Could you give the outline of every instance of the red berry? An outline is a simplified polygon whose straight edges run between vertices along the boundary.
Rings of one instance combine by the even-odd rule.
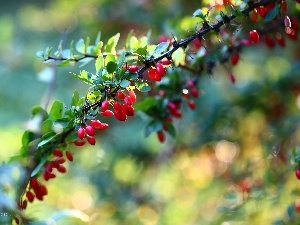
[[[39,188],[39,184],[37,178],[36,177],[32,177],[30,180],[30,187],[34,189],[38,189]]]
[[[58,149],[54,149],[53,151],[53,155],[57,156],[58,157],[62,157],[63,155],[62,151]]]
[[[170,114],[175,117],[177,118],[181,118],[182,116],[182,114],[180,110],[174,110],[176,111],[171,111]]]
[[[158,131],[157,134],[158,139],[162,144],[165,140],[165,135],[163,131],[161,130],[162,131]]]
[[[48,171],[44,171],[43,174],[44,180],[47,181],[50,179],[49,174],[49,172]]]
[[[87,141],[90,143],[88,144],[95,145],[96,141],[94,137],[92,136],[87,136]]]
[[[85,129],[82,127],[80,127],[77,132],[77,135],[79,139],[83,139],[85,136]]]
[[[199,38],[197,38],[193,40],[193,44],[198,50],[201,46],[201,40],[200,42]]]
[[[136,65],[132,65],[128,67],[128,70],[132,73],[139,71],[138,70],[138,66]]]
[[[284,20],[285,27],[291,27],[291,21],[289,17],[290,16],[286,16],[285,15]]]
[[[295,172],[295,174],[298,180],[299,179],[300,181],[300,168],[298,168]]]
[[[130,92],[129,90],[128,96],[129,96],[132,103],[134,103],[136,100],[136,96],[135,92],[131,90]]]
[[[48,191],[45,185],[41,185],[40,188],[40,193],[44,196],[48,194]]]
[[[234,53],[231,57],[231,61],[232,65],[236,65],[238,63],[239,59],[239,54],[238,53]]]
[[[170,60],[165,58],[163,59],[159,62],[163,65],[169,65],[173,62]]]
[[[275,46],[275,42],[271,36],[270,35],[266,35],[265,38],[265,43],[269,48],[273,48]]]
[[[114,116],[114,113],[110,110],[104,110],[106,111],[100,113],[104,116],[110,117],[108,116]]]
[[[234,84],[236,80],[235,77],[233,73],[229,73],[228,76],[231,82]]]
[[[155,80],[156,80],[158,76],[157,73],[156,69],[152,68],[151,67],[148,71],[148,75],[150,79]]]
[[[108,110],[109,106],[109,102],[107,101],[103,101],[101,105],[101,109],[104,113],[104,111]]]
[[[21,203],[21,207],[19,207],[23,210],[25,210],[27,207],[27,200],[26,199],[22,201],[24,202]]]
[[[188,103],[189,107],[194,110],[196,107],[195,102],[193,100],[189,100]]]
[[[156,63],[156,67],[157,75],[161,77],[165,75],[166,74],[166,70],[161,63]]]
[[[88,127],[87,125],[85,129],[86,133],[90,136],[94,136],[96,132],[94,128],[92,126],[88,125]]]
[[[158,42],[158,43],[165,42],[171,41],[170,40],[170,38],[169,37],[165,35],[161,35],[160,37],[159,35]]]
[[[29,202],[33,202],[35,196],[34,195],[31,191],[27,191],[26,194],[26,196]]]
[[[58,159],[57,157],[53,163],[52,161],[53,167],[58,167],[56,166],[58,162],[58,164],[62,164],[66,161],[63,157],[59,157]]]
[[[285,45],[285,40],[280,33],[276,33],[276,37],[278,44],[282,47],[286,46]]]
[[[126,96],[124,99],[125,103],[128,105],[132,105],[133,103],[131,100],[130,96]]]
[[[85,143],[85,141],[83,140],[77,140],[73,143],[77,146],[83,146]]]
[[[99,129],[100,128],[102,123],[98,120],[91,120],[91,126],[96,129]]]
[[[187,85],[190,89],[191,88],[195,87],[195,83],[191,80],[189,80],[187,81]]]
[[[283,11],[287,11],[288,5],[287,7],[287,3],[283,0],[281,3],[281,7]]]
[[[199,97],[199,93],[197,89],[196,88],[192,88],[191,90],[191,94],[194,98],[198,98]]]
[[[178,109],[177,105],[173,102],[168,102],[167,107],[170,111],[174,111]]]
[[[134,108],[130,105],[126,104],[124,105],[123,106],[123,110],[122,108],[123,113],[127,115],[128,116],[133,116],[134,114]]]
[[[69,161],[73,161],[73,154],[71,152],[67,151],[66,152],[66,156]]]
[[[122,92],[117,92],[116,97],[117,98],[122,100],[127,96]]]
[[[122,111],[122,105],[118,102],[114,102],[113,107],[115,111]]]
[[[56,169],[61,173],[65,173],[67,171],[65,167],[62,165],[58,165],[60,166]]]
[[[115,111],[114,114],[116,119],[120,121],[126,121],[127,120],[127,116],[124,112],[123,114],[123,111]]]
[[[258,14],[256,10],[254,10],[253,12],[252,10],[251,19],[253,22],[257,22],[258,18]]]
[[[259,42],[259,35],[256,30],[251,30],[249,33],[249,37],[253,44],[254,43],[255,44]]]

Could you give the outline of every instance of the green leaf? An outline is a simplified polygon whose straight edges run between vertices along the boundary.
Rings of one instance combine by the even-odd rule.
[[[93,85],[93,78],[94,78],[93,74],[86,71],[87,70],[82,70],[79,75],[74,73],[70,73],[73,75],[77,78],[85,82],[85,83]]]
[[[77,104],[79,100],[79,94],[77,90],[75,90],[72,97],[71,106],[77,106]]]
[[[129,44],[129,48],[132,49],[137,49],[139,47],[139,43],[138,39],[134,36],[133,35],[130,39]]]
[[[52,105],[50,112],[50,116],[52,120],[60,119],[61,118],[63,114],[63,110],[64,108],[63,103],[57,100],[58,101],[55,101]]]
[[[117,33],[117,34],[113,36],[109,39],[107,43],[104,47],[104,51],[108,53],[112,53],[115,54],[116,52],[115,48],[118,42],[120,37],[120,33]]]
[[[265,17],[264,20],[266,21],[270,21],[272,20],[278,15],[280,8],[279,4],[277,4],[272,10],[268,11],[268,12]]]
[[[197,9],[193,14],[193,17],[198,17],[204,20],[206,20],[206,15],[204,15],[201,9]]]
[[[44,58],[44,52],[42,51],[38,51],[37,53],[36,51],[36,56],[40,58]]]
[[[83,54],[85,53],[85,44],[83,39],[79,39],[81,40],[78,40],[75,46],[77,51]]]
[[[53,122],[53,130],[56,131],[55,128],[57,129],[61,128],[65,128],[69,127],[69,125],[70,119],[64,118],[60,118],[62,119],[58,119],[54,121]]]
[[[29,143],[33,140],[34,134],[34,133],[28,130],[26,131],[25,131],[22,137],[22,146],[27,147]]]
[[[39,106],[36,106],[32,108],[31,113],[33,117],[37,115],[41,115],[44,119],[45,118],[49,115],[48,114],[43,108]]]
[[[130,44],[132,35],[133,35],[134,30],[132,30],[128,33],[125,44],[126,49],[131,49]]]
[[[58,65],[59,67],[63,67],[72,65],[74,62],[69,59],[68,59],[61,61]]]
[[[146,46],[142,48],[138,48],[133,52],[135,53],[142,56],[146,56],[147,54],[147,46]]]
[[[94,50],[94,54],[98,55],[99,57],[101,53],[101,48],[103,47],[103,43],[101,40],[96,46]]]
[[[88,37],[86,37],[85,45],[85,49],[84,51],[86,54],[87,51],[88,46],[89,47],[90,42],[90,38]]]
[[[124,80],[126,79],[122,80],[120,84],[119,85],[123,88],[125,88],[130,85],[131,82],[128,80]]]
[[[118,66],[120,67],[124,65],[126,59],[125,54],[126,56],[126,52],[124,51],[122,51],[117,61]]]
[[[168,48],[169,44],[169,42],[162,42],[158,44],[155,49],[153,53],[153,54],[157,54],[158,55],[162,53]]]
[[[135,86],[139,91],[144,92],[149,92],[151,89],[152,88],[148,85],[149,84],[141,81],[136,81],[135,84]]]
[[[145,129],[145,136],[148,137],[151,133],[156,132],[157,132],[163,129],[163,125],[161,121],[157,119],[153,119],[155,120],[150,121],[147,125]]]
[[[101,32],[99,31],[95,40],[95,45],[97,46],[100,41],[101,37]]]
[[[40,170],[44,165],[47,160],[47,157],[43,157],[41,160],[41,161],[35,168],[32,172],[31,175],[31,177],[34,177],[37,173],[38,175],[38,173]]]
[[[56,133],[52,131],[50,132],[45,134],[39,139],[37,139],[31,142],[30,145],[31,146],[33,146],[37,144],[37,148],[39,148],[43,146],[44,145],[45,145],[57,137],[60,134],[56,134]]]
[[[103,69],[103,56],[101,55],[100,54],[96,60],[95,65],[96,69],[96,73],[98,73],[98,72],[102,67]]]
[[[172,58],[175,65],[175,66],[179,66],[180,64],[183,65],[185,64],[185,60],[186,54],[182,48],[180,48],[172,54]]]
[[[87,95],[87,99],[93,103],[100,100],[101,98],[101,92],[99,91],[90,91]]]
[[[42,136],[43,135],[52,131],[53,121],[50,119],[45,120],[42,124],[41,127]]]
[[[109,63],[108,61],[106,68],[108,73],[112,73],[115,72],[118,67],[118,64],[116,62],[110,61]]]
[[[114,55],[113,54],[110,54],[106,55],[104,59],[105,61],[105,65],[106,67],[108,63],[111,62],[116,62],[116,59]]]
[[[50,56],[53,49],[52,47],[47,47],[45,51],[44,55],[48,57],[49,56]]]
[[[174,138],[176,137],[176,130],[173,124],[171,123],[167,123],[165,124],[167,128],[167,132]]]
[[[134,108],[136,109],[134,110],[146,111],[156,105],[156,99],[153,97],[147,97],[149,98],[145,98],[143,101],[136,103]]]

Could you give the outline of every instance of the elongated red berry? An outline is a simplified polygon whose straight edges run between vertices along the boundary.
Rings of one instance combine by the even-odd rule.
[[[39,187],[39,183],[36,177],[32,177],[30,180],[30,187],[34,189],[38,189]]]
[[[96,132],[94,128],[92,126],[88,125],[88,127],[87,125],[85,129],[86,133],[90,136],[94,136]]]
[[[157,75],[161,77],[162,77],[166,74],[166,70],[161,63],[156,63],[156,67]]]
[[[198,98],[199,96],[199,90],[198,92],[197,88],[192,88],[191,90],[191,94],[194,98]]]
[[[91,120],[91,126],[96,129],[100,129],[102,123],[100,122],[102,121],[96,120]]]
[[[103,101],[101,105],[101,110],[104,111],[108,110],[109,106],[109,102],[107,101]]]
[[[152,68],[151,67],[148,71],[148,75],[150,79],[155,80],[156,80],[158,76],[157,73],[156,69]]]
[[[165,140],[165,135],[163,131],[161,130],[162,131],[158,131],[157,134],[158,139],[162,144]]]
[[[256,11],[257,10],[252,11],[251,18],[251,19],[253,22],[257,22],[258,18],[258,13]]]
[[[63,155],[62,151],[58,149],[54,149],[52,153],[54,153],[52,154],[58,157],[62,157]]]
[[[288,5],[287,7],[287,3],[283,0],[281,3],[281,7],[283,11],[287,11]]]
[[[251,41],[251,42],[255,44],[259,42],[259,35],[256,30],[251,30],[249,33],[249,37]]]
[[[281,34],[280,33],[276,33],[276,39],[278,43],[281,47],[284,47],[285,45],[285,40]]]
[[[228,76],[231,82],[234,84],[236,81],[235,77],[233,73],[229,73]]]
[[[300,168],[298,168],[295,172],[295,174],[298,180],[299,179],[300,181]]]
[[[106,110],[103,112],[101,112],[101,115],[108,117],[110,116],[114,116],[114,113],[110,110]]]
[[[73,142],[75,143],[74,144],[77,146],[83,146],[85,144],[85,140],[77,140]]]
[[[231,60],[232,65],[236,65],[238,63],[239,59],[239,54],[238,53],[234,53],[233,55],[232,53]]]
[[[131,105],[125,104],[123,106],[123,110],[122,108],[123,113],[127,115],[128,116],[133,116],[134,114],[134,109]]]
[[[33,202],[34,201],[34,197],[35,197],[33,193],[31,191],[27,191],[26,194],[26,196],[29,202]]]
[[[127,115],[124,113],[122,112],[124,111],[114,111],[115,118],[120,121],[126,121],[127,119]]]
[[[129,96],[132,103],[136,102],[136,96],[135,92],[131,90],[131,91],[128,92],[128,96]]]
[[[69,161],[73,161],[73,154],[71,152],[67,151],[66,152],[66,156]]]
[[[118,102],[114,102],[113,107],[115,111],[122,111],[122,105]]]
[[[132,73],[139,71],[138,70],[138,66],[136,65],[132,65],[128,67],[128,70]]]
[[[172,61],[166,58],[163,59],[159,62],[163,65],[168,65],[172,64]]]
[[[270,35],[266,35],[265,38],[265,43],[269,48],[273,48],[275,45],[276,44],[274,40]]]
[[[52,162],[54,168],[55,166],[55,162],[59,164],[61,164],[65,163],[66,160],[62,157],[57,157],[59,158],[56,158],[54,162]]]
[[[44,171],[43,174],[44,180],[47,181],[50,179],[49,174],[49,172],[48,171]]]
[[[116,93],[116,98],[123,100],[126,96],[124,93],[119,91],[119,92]]]
[[[88,144],[95,145],[96,141],[94,137],[92,136],[87,136],[87,141],[90,143]]]
[[[79,139],[83,139],[85,136],[85,129],[82,127],[80,127],[77,132],[77,135]]]
[[[195,102],[193,100],[189,100],[188,103],[188,105],[193,111],[196,107]]]
[[[65,173],[67,171],[65,167],[62,165],[58,165],[60,166],[56,169],[61,173]]]

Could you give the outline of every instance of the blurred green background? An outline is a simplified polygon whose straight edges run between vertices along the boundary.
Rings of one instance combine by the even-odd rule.
[[[175,140],[168,136],[166,144],[160,144],[154,134],[145,139],[143,131],[145,125],[141,116],[136,116],[125,123],[111,121],[111,128],[99,135],[96,147],[81,148],[71,147],[76,161],[68,164],[68,172],[47,183],[49,193],[43,202],[36,201],[27,208],[26,213],[41,220],[54,220],[59,224],[141,224],[145,225],[164,224],[168,225],[217,224],[270,224],[278,219],[282,219],[283,224],[299,224],[300,214],[293,205],[300,199],[299,181],[295,177],[289,159],[292,148],[299,144],[300,73],[299,52],[299,42],[287,41],[285,49],[277,46],[271,50],[262,44],[242,51],[240,64],[233,68],[229,65],[217,67],[212,76],[203,76],[199,85],[202,91],[195,111],[184,109],[184,118],[175,122],[178,134]],[[43,50],[49,46],[57,46],[61,39],[66,49],[71,41],[88,36],[92,39],[101,31],[102,41],[119,32],[124,39],[130,30],[134,28],[136,36],[143,36],[151,29],[154,44],[160,34],[171,36],[171,32],[185,36],[195,25],[190,15],[203,4],[199,1],[168,0],[156,1],[127,0],[123,1],[111,0],[57,0],[49,1],[43,0],[27,1],[16,0],[1,2],[0,11],[0,161],[7,161],[10,156],[17,154],[21,145],[21,137],[30,116],[30,108],[36,105],[46,105],[45,101],[51,88],[40,73],[47,67],[35,55],[36,51]],[[69,105],[75,88],[84,96],[87,87],[68,73],[80,70],[76,67],[58,69],[55,73],[56,85],[51,93],[51,101],[57,99]],[[238,82],[234,86],[226,76],[232,68]],[[299,14],[299,5],[296,10]]]

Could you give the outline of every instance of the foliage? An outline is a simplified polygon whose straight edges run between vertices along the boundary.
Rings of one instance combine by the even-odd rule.
[[[0,182],[0,195],[1,209],[12,216],[8,218],[19,224],[44,224],[30,217],[30,206],[43,202],[56,191],[47,188],[48,183],[66,179],[66,183],[72,183],[68,178],[56,178],[57,174],[75,170],[72,177],[83,177],[87,174],[93,185],[87,188],[99,198],[97,207],[89,213],[83,208],[57,211],[50,219],[56,221],[68,217],[77,218],[84,222],[93,221],[98,211],[105,212],[99,217],[103,223],[116,224],[121,221],[125,224],[195,224],[200,221],[204,223],[220,223],[231,220],[258,223],[261,219],[276,224],[296,224],[300,205],[293,195],[299,195],[299,191],[289,177],[293,166],[296,176],[300,180],[300,154],[298,146],[299,83],[297,78],[299,67],[296,56],[291,55],[290,46],[286,46],[286,37],[297,42],[299,6],[298,2],[264,0],[232,2],[227,1],[194,11],[190,20],[183,19],[178,21],[186,26],[184,31],[175,26],[171,36],[161,35],[156,43],[151,32],[138,36],[131,30],[125,38],[119,33],[104,39],[100,31],[93,42],[89,37],[71,42],[66,49],[61,41],[55,51],[51,46],[35,54],[51,68],[44,72],[44,79],[49,80],[49,87],[53,87],[54,71],[63,67],[77,69],[69,74],[83,83],[86,91],[83,96],[75,89],[68,103],[57,100],[51,102],[51,106],[46,110],[52,96],[47,96],[45,107],[36,106],[31,109],[31,118],[21,139],[21,147],[19,153],[3,163],[0,169],[1,174],[7,174]],[[88,169],[81,171],[71,164],[75,154],[81,146],[98,145],[96,132],[103,136],[100,142],[105,147],[104,139],[111,144],[106,147],[105,160],[98,166],[86,165]],[[251,52],[259,46],[287,53],[288,61],[278,57],[269,58],[264,68],[257,68],[258,75],[254,76],[248,59],[244,59],[244,64],[238,69],[243,53]],[[137,141],[135,133],[142,129],[152,142],[153,132],[159,141],[169,147],[155,153],[151,148],[156,145],[151,143],[150,147]],[[116,130],[117,123],[130,122],[138,114],[144,127],[132,124],[132,131]],[[224,88],[216,89],[213,79],[221,68],[225,68],[229,82],[221,78]],[[85,191],[72,200],[77,207],[82,198],[88,209],[93,195]],[[263,215],[264,210],[272,208],[275,203],[275,210],[282,214],[276,219],[273,214]],[[124,137],[131,138],[129,142],[119,143],[115,136],[128,132]],[[283,207],[278,207],[286,197],[291,201]],[[258,202],[264,202],[260,210],[253,207]],[[13,170],[20,171],[16,179],[11,175]],[[253,52],[256,62],[264,58]],[[93,164],[93,156],[83,157]],[[242,73],[250,74],[243,81]],[[102,161],[104,150],[98,152]],[[123,152],[116,149],[127,147]],[[202,212],[211,212],[210,216]],[[189,34],[186,29],[193,29]],[[206,86],[207,79],[211,84]],[[287,213],[281,212],[284,207]]]

